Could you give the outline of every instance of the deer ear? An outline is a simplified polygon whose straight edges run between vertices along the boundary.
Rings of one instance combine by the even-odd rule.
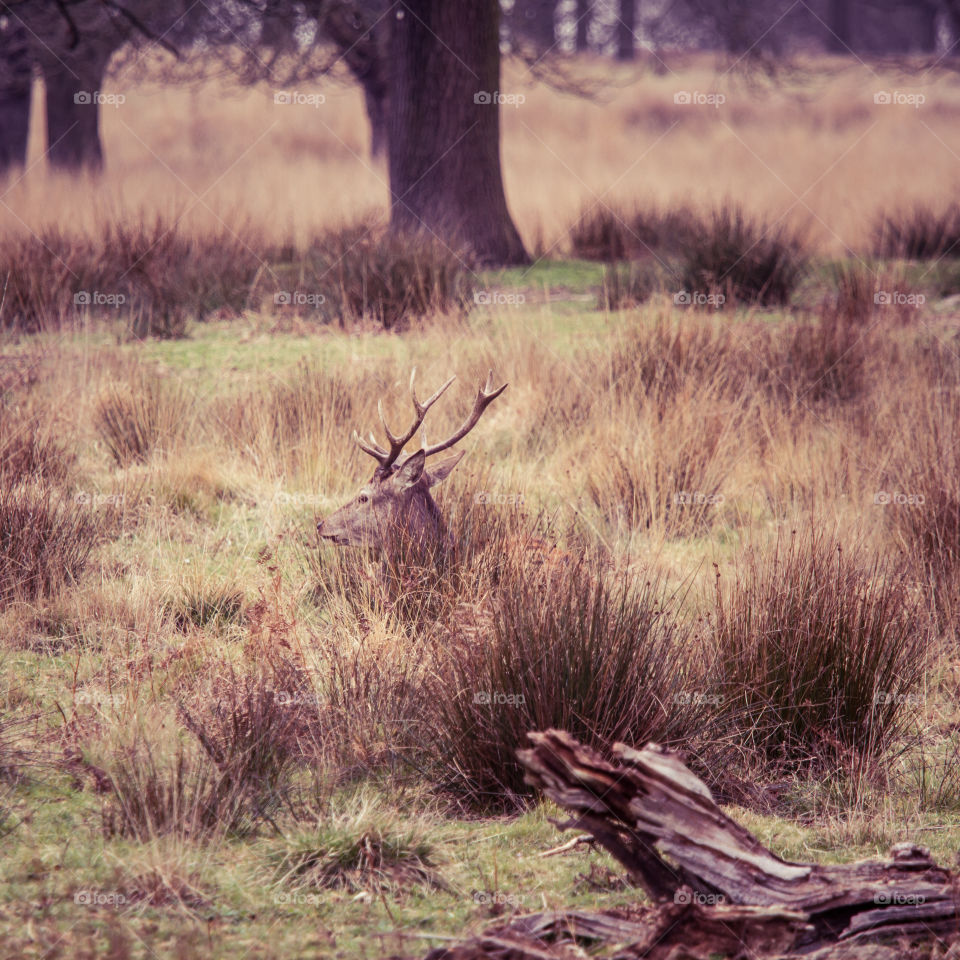
[[[402,490],[408,489],[419,481],[424,472],[425,458],[424,450],[420,450],[407,458],[394,476],[394,483]]]
[[[431,466],[430,470],[427,474],[427,484],[431,487],[443,480],[448,476],[461,460],[466,451],[459,451],[458,453],[437,464]]]

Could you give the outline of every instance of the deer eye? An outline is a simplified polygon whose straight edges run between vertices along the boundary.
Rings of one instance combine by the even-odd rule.
[[[369,501],[369,497],[365,494],[361,494],[358,498],[359,503],[366,503]]]

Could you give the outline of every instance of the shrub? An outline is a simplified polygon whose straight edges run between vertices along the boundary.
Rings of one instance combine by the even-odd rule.
[[[629,215],[624,211],[616,212],[606,206],[596,205],[591,210],[582,212],[578,220],[568,229],[573,255],[586,259],[612,262],[628,259],[627,252],[634,245],[629,242]]]
[[[356,417],[356,395],[363,393],[362,384],[346,380],[340,373],[327,371],[303,360],[289,378],[249,392],[226,404],[219,404],[218,427],[221,435],[226,434],[232,446],[257,460],[273,461],[282,468],[281,472],[295,474],[317,459],[325,441],[334,441]]]
[[[62,492],[44,484],[9,484],[5,476],[0,476],[0,608],[14,600],[30,601],[50,594],[79,577],[100,537],[100,531],[89,510]]]
[[[695,314],[667,314],[658,316],[653,322],[641,321],[625,329],[610,353],[604,382],[623,400],[638,409],[653,399],[659,411],[679,393],[689,394],[707,387],[719,395],[739,399],[746,393],[757,374],[757,337],[749,327]]]
[[[710,528],[724,499],[721,489],[732,466],[728,443],[742,415],[705,385],[699,396],[691,394],[661,394],[653,387],[649,396],[638,401],[639,410],[622,413],[623,421],[608,427],[607,441],[595,448],[587,463],[586,492],[605,518],[636,530],[653,529],[673,537],[701,533]]]
[[[297,283],[303,304],[296,302],[295,290],[290,291],[291,309],[312,313],[343,328],[358,323],[369,321],[388,329],[399,326],[411,318],[464,309],[472,293],[465,257],[429,237],[396,236],[369,225],[363,224],[320,235],[314,239],[297,271]]]
[[[0,483],[8,486],[27,480],[37,480],[55,483],[63,482],[68,476],[73,458],[66,448],[51,437],[49,429],[32,418],[14,414],[9,408],[0,405]]]
[[[318,725],[311,743],[317,758],[336,770],[338,780],[349,781],[400,768],[415,760],[415,731],[422,722],[423,699],[420,684],[421,672],[425,667],[425,644],[404,637],[405,650],[387,639],[367,634],[357,638],[353,631],[339,629],[317,646],[318,663],[311,675],[314,693],[307,694],[317,705]],[[417,655],[411,656],[411,643]]]
[[[187,431],[193,408],[193,400],[180,380],[168,380],[153,373],[138,371],[131,375],[127,381],[111,384],[100,397],[94,416],[95,429],[118,465],[125,466],[135,462],[145,462],[154,450],[168,451],[177,444]]]
[[[435,824],[402,818],[361,794],[347,804],[327,810],[315,830],[294,835],[272,857],[277,887],[300,889],[394,890],[399,893],[413,884],[435,887],[446,887],[436,868]]]
[[[429,728],[424,740],[436,754],[441,782],[468,806],[495,809],[515,808],[530,793],[515,755],[530,729],[563,728],[585,742],[598,746],[619,740],[639,744],[652,737],[660,742],[676,741],[698,724],[701,712],[682,695],[697,685],[689,632],[674,615],[675,603],[656,582],[637,583],[608,573],[596,562],[586,561],[554,569],[550,577],[521,563],[491,599],[491,631],[480,638],[469,634],[451,639],[426,704]]]
[[[917,205],[909,210],[901,210],[891,214],[882,215],[875,224],[873,230],[873,248],[875,255],[883,257],[914,259],[932,259],[944,257],[960,258],[960,206],[953,204],[938,214],[927,206]]]
[[[244,597],[243,591],[230,582],[207,582],[197,575],[193,580],[183,583],[176,596],[166,602],[166,611],[179,631],[185,631],[191,628],[208,629],[239,621],[242,616]]]
[[[725,206],[714,212],[697,235],[687,238],[683,244],[678,270],[678,281],[685,291],[704,295],[723,294],[728,306],[741,302],[765,305],[783,305],[788,303],[806,268],[806,257],[801,239],[786,227],[752,219],[740,208]]]
[[[855,551],[849,556],[839,543],[815,532],[805,537],[793,534],[789,543],[750,553],[727,583],[718,571],[714,607],[717,660],[716,692],[724,705],[729,733],[766,763],[799,769],[800,765],[829,766],[849,751],[869,757],[881,756],[902,734],[910,719],[912,695],[928,661],[928,638],[917,619],[916,603],[910,600],[897,571],[872,563],[863,568]]]
[[[269,822],[284,798],[286,775],[299,754],[302,715],[274,691],[266,673],[253,677],[229,676],[202,714],[195,714],[181,706],[180,720],[194,738],[187,739],[178,731],[172,743],[163,741],[159,732],[138,731],[132,742],[117,748],[106,763],[106,772],[101,774],[108,797],[103,816],[107,832],[134,837],[143,842],[168,833],[195,838],[210,834],[247,835],[263,822]]]
[[[603,280],[598,300],[598,308],[604,310],[618,310],[637,306],[645,302],[662,287],[663,282],[661,273],[651,265],[630,263],[626,265],[609,264],[604,270]]]
[[[181,336],[188,319],[202,319],[214,310],[225,308],[238,312],[248,304],[251,286],[264,259],[271,257],[261,239],[243,229],[191,234],[174,222],[159,216],[130,223],[108,223],[95,234],[68,233],[58,228],[34,234],[13,234],[0,243],[0,275],[6,278],[4,308],[0,316],[0,328],[29,332],[57,328],[87,315],[124,319],[134,336]]]
[[[877,339],[870,326],[861,322],[858,316],[831,304],[825,304],[816,320],[803,320],[781,326],[772,341],[764,365],[769,392],[794,402],[847,402],[862,394],[868,383],[867,376],[871,355],[875,352]]]
[[[160,217],[107,224],[90,234],[49,229],[39,235],[14,233],[0,243],[0,277],[4,284],[0,329],[32,332],[74,324],[86,318],[122,320],[133,337],[182,337],[190,320],[203,320],[220,309],[236,314],[257,304],[267,311],[307,313],[344,326],[370,320],[389,329],[413,317],[463,308],[471,292],[467,259],[430,237],[397,237],[368,222],[317,235],[302,253],[290,244],[273,245],[244,225],[210,232],[190,232],[176,221]]]
[[[879,481],[883,488],[874,495],[877,506],[884,508],[884,520],[906,549],[923,581],[929,585],[937,612],[945,623],[960,611],[960,393],[933,371],[924,391],[919,384],[904,396],[898,415],[884,432],[883,446],[891,452]]]
[[[583,212],[568,231],[573,254],[581,258],[608,262],[643,259],[656,253],[673,254],[701,233],[702,227],[700,218],[691,208],[681,207],[664,210],[653,208],[630,210],[597,205]]]

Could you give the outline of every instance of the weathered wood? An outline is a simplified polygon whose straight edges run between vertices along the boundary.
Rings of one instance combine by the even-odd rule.
[[[611,763],[564,732],[531,733],[532,748],[518,752],[529,782],[574,816],[560,827],[589,830],[656,902],[697,907],[696,929],[740,906],[769,908],[763,924],[792,932],[791,948],[805,948],[842,939],[902,935],[927,938],[958,928],[958,889],[952,874],[935,864],[926,849],[908,844],[896,845],[889,860],[825,866],[785,861],[764,847],[752,834],[719,810],[706,786],[673,754],[653,743],[639,751],[618,743],[611,752],[616,762]],[[745,935],[757,923],[745,914]],[[681,928],[692,924],[689,918],[674,918]],[[672,907],[665,907],[664,917],[672,916]]]
[[[706,786],[673,754],[652,743],[638,751],[618,743],[611,749],[612,763],[560,730],[529,734],[533,747],[518,752],[529,782],[573,815],[558,827],[588,830],[627,870],[658,905],[603,912],[547,912],[518,917],[456,947],[431,952],[427,960],[548,960],[584,956],[583,947],[600,945],[608,960],[705,960],[712,957],[845,960],[900,956],[875,943],[877,939],[924,941],[959,935],[958,878],[936,864],[927,849],[904,842],[893,847],[889,859],[834,866],[791,862],[776,856],[717,806]]]

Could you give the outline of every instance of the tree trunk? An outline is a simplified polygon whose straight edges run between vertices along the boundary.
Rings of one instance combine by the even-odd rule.
[[[830,0],[829,17],[829,32],[827,38],[827,49],[831,52],[839,54],[851,54],[853,44],[850,0]]]
[[[47,58],[42,64],[46,90],[47,145],[49,162],[53,168],[64,171],[99,171],[103,165],[103,154],[100,135],[100,105],[98,101],[111,51],[87,48],[82,56],[58,59]]]
[[[621,61],[633,61],[635,54],[636,4],[636,0],[620,0],[616,33],[617,39],[616,58]]]
[[[499,3],[495,0],[464,0],[455,4],[442,0],[409,0],[398,5],[392,19],[391,70],[388,128],[392,231],[403,233],[423,233],[471,254],[480,265],[510,265],[530,262],[507,206],[501,174],[500,151],[500,91]]]
[[[366,111],[371,130],[370,152],[373,159],[384,159],[387,155],[387,95],[386,88],[374,88],[364,83],[363,89]]]
[[[589,48],[589,30],[591,19],[591,4],[590,0],[577,0],[576,11],[576,37],[575,46],[576,52],[580,53],[587,52]]]
[[[924,53],[933,54],[937,52],[940,17],[940,3],[925,3],[919,5],[918,14],[921,19],[921,35],[918,48]]]
[[[21,26],[15,26],[10,22],[0,27],[0,177],[12,168],[25,166],[26,161],[32,85],[32,59],[28,48],[26,30]]]

